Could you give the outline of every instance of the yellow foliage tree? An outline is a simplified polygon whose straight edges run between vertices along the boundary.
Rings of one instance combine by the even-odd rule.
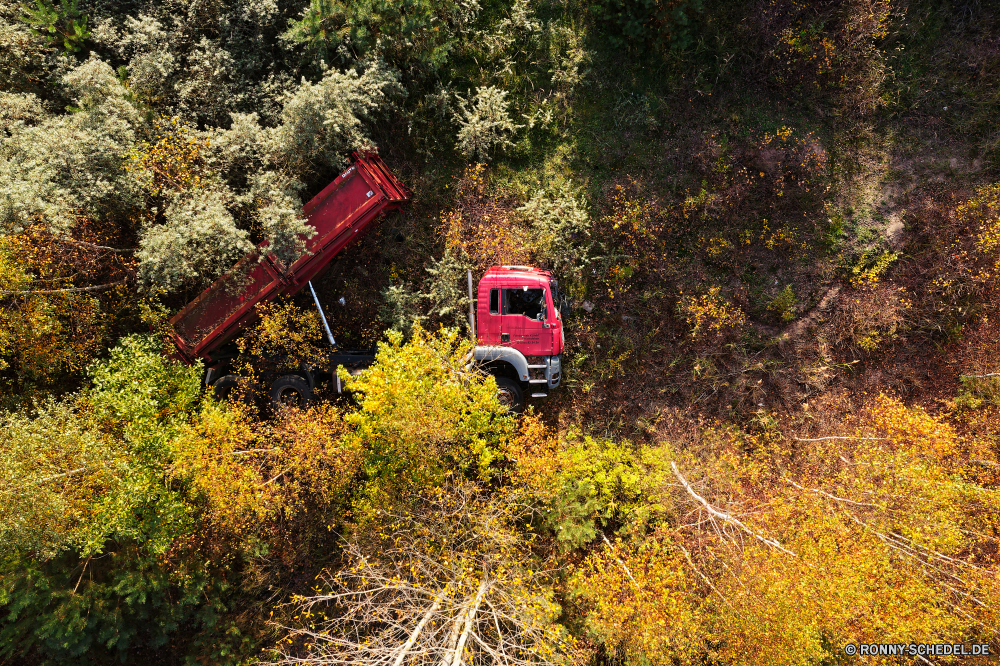
[[[294,369],[301,366],[322,367],[330,350],[324,339],[321,321],[315,310],[304,310],[289,301],[263,304],[256,307],[261,320],[235,343],[242,357],[238,368],[242,375],[249,376],[261,371]]]
[[[836,658],[848,643],[995,642],[1000,636],[1000,590],[995,545],[1000,534],[1000,496],[995,455],[985,443],[961,435],[939,418],[881,395],[848,422],[841,433],[788,439],[775,432],[759,435],[704,433],[704,441],[717,440],[698,460],[689,452],[674,455],[674,484],[662,489],[672,497],[675,515],[671,523],[639,543],[612,545],[590,556],[573,575],[574,590],[589,606],[588,621],[610,648],[628,663],[650,663],[813,664]]]
[[[358,409],[346,415],[345,420],[351,427],[350,437],[366,451],[364,469],[367,480],[355,505],[364,514],[425,487],[438,485],[452,473],[467,474],[479,478],[489,478],[491,464],[501,455],[504,444],[512,433],[512,420],[498,401],[496,385],[492,378],[471,368],[469,364],[471,344],[454,329],[443,329],[434,335],[415,325],[410,341],[404,344],[402,333],[389,332],[385,343],[381,345],[374,365],[358,376],[342,375],[346,388],[357,396]]]
[[[12,236],[0,236],[0,370],[9,369],[18,380],[43,381],[63,372],[81,370],[105,343],[108,319],[93,293],[74,289],[73,285],[51,253],[46,253],[28,233]]]
[[[524,505],[517,498],[485,492],[466,482],[425,491],[407,512],[382,510],[370,530],[360,532],[345,545],[345,566],[338,570],[322,572],[312,593],[291,599],[291,625],[281,626],[286,635],[275,651],[274,664],[386,663],[391,664],[483,664],[555,666],[585,663],[587,653],[559,622],[560,612],[545,563],[532,555],[533,538],[517,528],[517,522],[524,518]]]
[[[345,429],[340,410],[330,405],[319,405],[306,410],[283,410],[274,423],[259,423],[248,417],[247,410],[239,405],[208,402],[204,404],[196,422],[185,429],[172,444],[175,462],[171,472],[174,479],[186,481],[204,506],[206,520],[232,537],[266,537],[278,522],[294,520],[309,509],[322,510],[346,501],[349,486],[359,468],[361,451],[351,446],[356,443],[341,436]]]
[[[182,191],[202,186],[204,166],[202,154],[208,145],[207,141],[196,138],[190,129],[179,123],[179,119],[174,117],[169,119],[163,117],[155,124],[159,137],[155,143],[145,143],[135,146],[126,156],[125,169],[154,196],[170,191]]]

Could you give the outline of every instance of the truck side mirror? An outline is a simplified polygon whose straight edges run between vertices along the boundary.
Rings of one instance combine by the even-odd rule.
[[[545,321],[545,315],[544,311],[540,312],[536,315],[536,320],[539,321]]]

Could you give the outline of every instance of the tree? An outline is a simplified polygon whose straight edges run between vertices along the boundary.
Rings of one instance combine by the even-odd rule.
[[[10,399],[34,383],[47,384],[62,378],[69,373],[82,370],[106,342],[111,319],[108,307],[124,289],[123,273],[127,276],[128,257],[107,258],[110,249],[83,242],[62,240],[48,233],[38,224],[19,234],[0,237],[0,371],[6,370],[14,389],[8,394]],[[74,286],[94,280],[104,284],[88,286]],[[17,406],[9,401],[7,407]]]
[[[31,553],[39,559],[46,559],[73,544],[90,518],[90,509],[101,494],[113,491],[123,471],[120,443],[101,434],[93,421],[75,407],[72,402],[56,402],[51,399],[36,406],[33,413],[11,413],[0,420],[0,435],[6,443],[0,454],[0,555],[16,551]]]
[[[256,423],[239,404],[205,404],[196,420],[172,442],[174,461],[168,476],[175,482],[183,485],[192,502],[200,508],[201,520],[231,541],[233,549],[263,543],[273,550],[281,550],[284,537],[297,530],[298,538],[309,539],[303,532],[314,531],[325,532],[332,511],[344,512],[349,506],[350,485],[355,482],[362,452],[349,446],[355,443],[344,437],[345,428],[340,410],[328,405],[319,405],[304,411],[284,410],[273,423]]]
[[[589,607],[588,621],[610,650],[631,663],[698,663],[707,657],[730,663],[813,663],[835,657],[846,643],[947,641],[996,642],[1000,604],[995,583],[998,561],[989,546],[1000,532],[1000,501],[991,454],[982,442],[961,437],[950,426],[922,411],[882,396],[865,407],[840,434],[802,438],[799,450],[786,448],[788,441],[776,432],[749,435],[731,431],[703,431],[700,463],[688,453],[673,453],[673,484],[660,490],[668,498],[672,519],[642,541],[612,544],[590,556],[575,573],[572,586]],[[968,460],[985,460],[985,467]]]
[[[459,125],[457,140],[460,151],[468,158],[473,158],[486,161],[495,149],[514,145],[509,137],[522,126],[514,124],[508,113],[507,92],[493,86],[480,86],[474,95],[467,99],[459,98],[459,112],[455,112],[455,119]]]
[[[10,137],[0,137],[0,188],[4,193],[0,215],[0,233],[17,233],[34,223],[43,221],[49,231],[58,236],[67,236],[81,219],[120,221],[134,215],[142,203],[141,190],[123,169],[124,156],[136,140],[136,129],[142,122],[141,113],[128,101],[128,92],[107,63],[94,56],[63,74],[61,79],[76,112],[60,115],[44,115],[32,123],[13,126]]]
[[[467,475],[472,478],[487,479],[491,476],[491,465],[502,456],[503,445],[512,432],[512,420],[497,400],[496,386],[491,377],[468,367],[471,344],[454,329],[443,329],[434,335],[414,326],[410,341],[404,343],[402,334],[391,331],[379,349],[374,365],[356,377],[342,375],[346,388],[357,396],[358,408],[344,417],[350,428],[350,435],[365,452],[363,467],[366,479],[356,495],[355,504],[359,522],[381,507],[394,505],[410,494],[438,485],[451,475]]]
[[[78,51],[83,43],[90,35],[87,25],[87,18],[79,11],[77,0],[60,0],[59,5],[43,0],[35,0],[35,7],[22,6],[24,13],[20,20],[31,26],[32,34],[44,37],[52,46],[61,43],[67,53]]]
[[[136,256],[140,263],[139,280],[147,289],[155,287],[166,292],[175,292],[184,287],[205,287],[214,278],[224,273],[245,254],[253,249],[246,231],[238,228],[233,217],[226,207],[226,196],[223,192],[203,190],[171,196],[164,212],[165,224],[150,226],[144,233]]]
[[[195,512],[178,491],[165,485],[163,472],[170,462],[170,442],[192,413],[200,388],[199,369],[170,361],[160,354],[160,341],[150,336],[131,336],[111,351],[110,358],[93,364],[88,370],[90,385],[77,394],[5,417],[0,423],[0,435],[5,443],[0,456],[0,509],[3,519],[0,543],[0,658],[34,658],[44,663],[89,663],[94,660],[128,657],[174,643],[181,653],[192,644],[176,637],[181,626],[205,633],[200,639],[231,641],[213,634],[226,607],[227,583],[210,557],[201,552]]]
[[[400,92],[396,73],[378,60],[367,62],[363,72],[328,70],[318,82],[313,83],[303,80],[299,87],[286,97],[281,114],[281,123],[267,135],[266,148],[275,164],[293,176],[303,178],[317,170],[340,169],[347,163],[346,155],[352,150],[362,150],[371,146],[371,141],[365,131],[363,122],[388,105],[393,95]]]
[[[282,627],[288,635],[276,649],[275,664],[342,664],[357,663],[416,664],[460,666],[464,664],[522,665],[583,663],[584,653],[557,620],[560,611],[550,586],[550,573],[531,555],[531,538],[514,527],[522,511],[516,497],[492,496],[462,482],[422,493],[406,511],[379,511],[376,529],[361,532],[344,547],[344,566],[336,571],[323,571],[313,594],[293,598],[292,607],[299,624]]]
[[[361,2],[345,2],[341,0],[311,0],[300,20],[292,22],[291,27],[283,36],[286,40],[306,45],[318,61],[346,60],[348,64],[377,52],[394,65],[404,69],[412,69],[417,76],[437,73],[443,69],[461,36],[475,21],[480,11],[480,2],[411,0],[402,3],[383,0],[365,0]]]

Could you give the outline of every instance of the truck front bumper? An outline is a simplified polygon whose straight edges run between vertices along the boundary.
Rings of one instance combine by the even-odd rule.
[[[546,356],[545,378],[547,381],[547,386],[550,390],[558,387],[561,381],[561,355]]]

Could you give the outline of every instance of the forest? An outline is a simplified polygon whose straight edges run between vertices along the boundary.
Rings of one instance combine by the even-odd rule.
[[[970,656],[853,656],[848,645],[945,643],[1000,648],[1000,5],[979,0],[0,0],[0,665],[676,666],[986,663]],[[276,358],[321,365],[331,352],[309,291],[265,305],[238,341],[241,385],[223,400],[204,387],[202,365],[178,361],[167,320],[263,240],[283,262],[301,256],[311,230],[300,208],[346,168],[354,152],[375,151],[413,195],[335,260],[314,286],[340,346],[379,349],[368,371],[341,374],[349,400],[321,390],[302,408],[272,406],[259,396]],[[471,363],[466,272],[480,277],[494,265],[533,265],[552,272],[566,298],[562,387],[514,415],[498,400],[496,380]]]

